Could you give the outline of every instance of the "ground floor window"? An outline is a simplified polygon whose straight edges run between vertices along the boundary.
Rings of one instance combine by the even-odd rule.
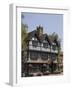
[[[33,73],[40,72],[40,65],[35,64],[31,64],[31,67],[29,69],[29,73]]]
[[[29,64],[30,68],[29,66],[29,73],[31,73],[42,72],[42,73],[48,71],[49,71],[49,65],[47,64]]]

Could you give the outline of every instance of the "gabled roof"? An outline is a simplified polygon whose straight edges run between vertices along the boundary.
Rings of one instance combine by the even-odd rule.
[[[37,31],[35,30],[28,33],[28,40],[32,40],[33,37],[36,37],[37,39],[37,41],[38,39],[41,44],[45,39],[51,46],[53,42],[56,43],[57,47],[58,46],[60,45],[60,41],[59,43],[56,39],[52,40],[48,35],[49,34],[41,34],[43,35],[39,37],[37,34]]]
[[[35,38],[36,30],[29,32],[28,35],[28,40],[31,40],[34,36]]]

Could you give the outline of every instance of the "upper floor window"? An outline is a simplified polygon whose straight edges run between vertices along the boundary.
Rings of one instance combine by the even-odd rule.
[[[52,60],[56,60],[56,56],[57,58],[56,54],[51,54],[51,58]]]
[[[41,52],[41,57],[43,60],[47,60],[48,58],[48,53],[43,52],[42,54]]]
[[[48,43],[43,43],[43,47],[46,48],[48,48]]]
[[[37,38],[36,37],[32,37],[32,40],[37,40]]]
[[[38,58],[38,52],[34,51],[31,51],[30,54],[30,59],[35,60],[39,59]]]
[[[33,46],[36,47],[38,46],[38,41],[33,40],[32,43]]]
[[[52,48],[54,50],[58,49],[57,48],[56,45],[53,45]]]
[[[34,40],[34,37],[31,39]]]

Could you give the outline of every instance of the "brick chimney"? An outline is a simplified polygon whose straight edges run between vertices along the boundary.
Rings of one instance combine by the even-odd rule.
[[[39,25],[37,28],[37,33],[40,38],[43,34],[43,27]]]

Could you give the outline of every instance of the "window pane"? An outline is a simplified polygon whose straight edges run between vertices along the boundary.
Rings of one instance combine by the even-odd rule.
[[[56,45],[53,45],[52,48],[54,50],[56,50]]]
[[[46,48],[48,48],[48,43],[43,43],[43,47]]]
[[[52,60],[56,60],[56,55],[55,54],[51,54],[51,58]]]
[[[35,60],[39,59],[38,58],[38,52],[36,52],[32,51],[31,53],[30,51],[30,59]]]
[[[35,47],[39,46],[38,45],[38,42],[36,41],[32,41],[32,45]]]
[[[41,53],[41,59],[46,60],[48,59],[48,53]]]

